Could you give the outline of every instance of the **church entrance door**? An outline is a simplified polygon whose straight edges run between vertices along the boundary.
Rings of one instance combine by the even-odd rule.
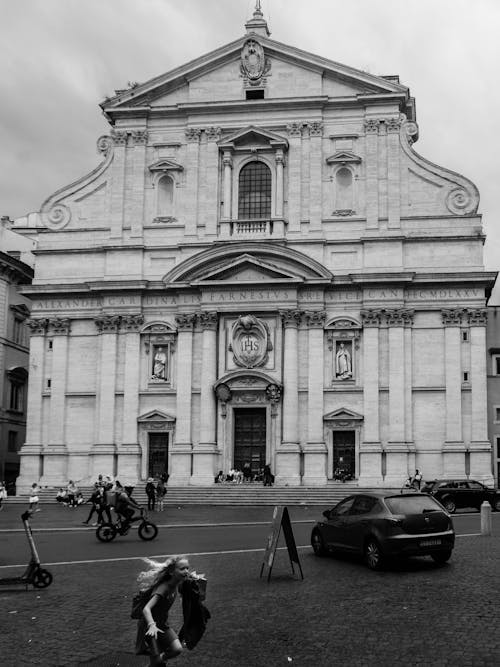
[[[168,433],[149,433],[149,438],[148,471],[148,476],[153,477],[159,477],[164,473],[168,473],[168,442],[169,438]]]
[[[266,464],[266,408],[243,408],[241,409],[234,409],[234,469],[243,470],[243,467],[246,462],[250,463],[253,476],[263,469]]]
[[[334,478],[338,470],[345,475],[355,477],[356,473],[355,466],[355,430],[349,430],[344,431],[338,430],[333,430],[333,468]]]

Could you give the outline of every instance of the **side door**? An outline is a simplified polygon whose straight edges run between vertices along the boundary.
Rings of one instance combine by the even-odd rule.
[[[349,496],[336,505],[330,512],[325,524],[323,533],[328,546],[335,548],[349,548],[346,542],[346,526],[348,521],[349,513],[353,505],[356,496]]]
[[[370,528],[370,515],[377,504],[377,499],[373,497],[364,495],[360,495],[356,497],[348,516],[346,517],[345,534],[350,549],[360,552],[362,552],[364,543],[364,539]]]

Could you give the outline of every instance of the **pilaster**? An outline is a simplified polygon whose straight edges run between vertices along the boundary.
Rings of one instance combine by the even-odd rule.
[[[116,373],[117,343],[117,334],[120,324],[120,316],[110,314],[95,318],[95,323],[100,337],[100,356],[97,405],[98,414],[96,446],[101,452],[110,454],[115,452],[114,435],[115,405]]]
[[[289,137],[288,168],[288,233],[300,233],[301,182],[301,145],[302,127],[303,123],[299,122],[295,122],[287,125],[287,130]]]
[[[366,208],[367,228],[378,229],[379,208],[378,185],[378,142],[379,120],[375,119],[366,119],[365,124],[366,156]]]
[[[205,175],[206,188],[205,193],[205,236],[217,236],[217,222],[219,211],[218,201],[219,153],[217,142],[220,138],[221,134],[221,128],[217,127],[208,127],[205,131],[207,142],[206,146]]]
[[[304,448],[304,468],[303,485],[308,486],[316,486],[325,484],[327,477],[327,450],[324,440],[323,427],[324,405],[323,395],[324,389],[324,323],[327,314],[323,311],[305,311],[304,316],[308,329],[308,398],[307,413],[308,417],[307,430],[307,442]]]
[[[471,310],[467,314],[470,330],[470,363],[471,399],[471,422],[470,463],[470,474],[472,478],[483,475],[491,464],[491,444],[488,439],[487,428],[487,381],[486,358],[486,336],[487,310],[484,308]]]
[[[364,413],[364,438],[360,445],[360,471],[359,478],[360,484],[367,486],[380,484],[382,480],[382,451],[380,439],[379,390],[379,329],[383,312],[379,310],[362,310],[361,315],[363,323],[363,391]]]
[[[464,450],[462,430],[462,392],[461,388],[462,382],[461,357],[461,336],[462,310],[458,309],[442,310],[442,321],[444,326],[445,346],[445,372],[446,394],[446,440],[444,444],[444,450]],[[447,470],[445,469],[445,474],[451,474]]]
[[[111,226],[110,235],[113,238],[121,238],[122,234],[124,209],[126,151],[128,136],[127,132],[114,129],[111,133],[114,145],[111,184],[110,207]]]
[[[387,176],[388,224],[388,228],[393,229],[399,229],[401,225],[400,221],[401,199],[400,174],[400,146],[399,139],[401,122],[399,118],[386,119],[387,137]]]
[[[144,207],[145,180],[146,168],[146,147],[148,139],[148,132],[144,129],[132,131],[131,138],[133,147],[132,156],[132,164],[133,176],[130,207],[130,218],[129,222],[131,230],[131,236],[137,239],[142,238],[143,229]]]
[[[198,194],[199,182],[199,151],[201,131],[199,128],[187,128],[185,132],[187,142],[186,197],[185,220],[185,236],[196,236],[197,232]]]
[[[125,337],[124,397],[123,414],[123,444],[127,446],[132,445],[138,447],[138,431],[137,418],[139,414],[140,361],[140,336],[139,331],[145,319],[140,313],[121,316],[121,327],[122,333]],[[139,462],[135,460],[133,471],[126,471],[131,473],[135,472],[137,478],[140,478],[139,470],[137,466]]]
[[[322,215],[322,146],[323,126],[322,122],[315,121],[308,123],[310,142],[310,171],[309,194],[309,218],[310,222],[309,227],[309,232],[317,232],[321,231]]]

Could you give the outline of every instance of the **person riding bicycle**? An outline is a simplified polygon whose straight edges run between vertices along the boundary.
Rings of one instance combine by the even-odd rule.
[[[115,483],[115,489],[114,508],[118,515],[123,518],[123,523],[127,527],[134,518],[135,510],[142,512],[142,508],[136,502],[126,491],[117,480]]]

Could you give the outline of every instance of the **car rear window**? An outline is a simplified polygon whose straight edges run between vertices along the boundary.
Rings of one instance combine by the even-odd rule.
[[[421,513],[425,511],[431,511],[442,510],[441,507],[431,496],[418,494],[420,495],[402,495],[385,498],[385,503],[389,509],[394,514],[402,514],[404,515]]]

